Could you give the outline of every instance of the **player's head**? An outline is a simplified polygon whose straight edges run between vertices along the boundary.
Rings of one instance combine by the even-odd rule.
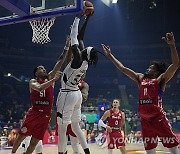
[[[120,100],[116,98],[114,100],[113,98],[112,104],[112,108],[119,108],[120,104]]]
[[[83,59],[87,61],[90,65],[92,65],[96,66],[97,62],[98,62],[98,58],[97,51],[95,48],[92,47],[88,47],[86,48],[82,51],[82,55]]]
[[[146,76],[150,78],[155,78],[153,77],[157,78],[158,77],[167,70],[168,66],[169,65],[165,62],[159,61],[153,61],[150,65],[148,69],[146,70],[145,75]]]
[[[45,68],[43,67],[45,66],[40,65],[36,67],[35,66],[33,73],[36,78],[40,78],[44,79],[47,78],[47,73]]]

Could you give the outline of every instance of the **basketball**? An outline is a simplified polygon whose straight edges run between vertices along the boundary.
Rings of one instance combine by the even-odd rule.
[[[94,12],[94,8],[93,4],[89,1],[85,0],[84,3],[84,9],[83,13],[86,17],[87,16],[92,13]]]

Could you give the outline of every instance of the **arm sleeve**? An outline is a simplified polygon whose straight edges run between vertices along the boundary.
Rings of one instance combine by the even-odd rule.
[[[98,127],[99,126],[106,128],[108,126],[100,119],[98,123]]]
[[[70,36],[71,40],[71,46],[76,45],[74,44],[79,45],[77,37],[78,33],[78,27],[80,19],[76,17],[74,20],[71,30]]]

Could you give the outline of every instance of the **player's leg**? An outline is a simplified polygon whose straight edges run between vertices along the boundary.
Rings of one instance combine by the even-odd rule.
[[[87,145],[87,142],[81,129],[79,125],[79,122],[72,122],[72,129],[73,131],[76,135],[79,141],[79,142],[81,145],[85,153],[85,154],[89,154],[90,153],[89,149]]]
[[[64,154],[67,154],[68,150],[67,152],[67,145],[68,139],[68,135],[66,133],[66,143],[64,148],[65,150]]]
[[[58,129],[58,153],[60,154],[64,154],[64,151],[66,151],[65,147],[66,148],[67,141],[66,139],[66,135],[67,127],[68,123],[62,123],[62,119],[59,117],[57,117]]]
[[[21,135],[19,134],[13,145],[12,152],[12,154],[16,152],[19,147],[21,143],[26,137],[27,136]]]
[[[80,91],[79,90],[76,94],[78,98],[79,98],[77,103],[74,108],[74,110],[72,116],[72,122],[71,127],[72,125],[72,131],[74,132],[78,139],[85,153],[85,154],[89,154],[90,153],[89,149],[87,145],[87,142],[83,133],[80,127],[79,123],[81,119],[81,107],[82,99],[82,95]]]
[[[123,154],[127,154],[125,146],[124,136],[121,131],[114,133],[114,138],[116,146],[121,152]]]
[[[66,139],[65,143],[66,143],[64,148],[65,150],[64,154],[67,154],[67,147],[68,135],[66,135]],[[56,116],[56,132],[55,133],[57,137],[58,135],[58,129],[57,118],[57,114]],[[59,143],[59,142],[58,141],[58,143]]]
[[[180,150],[178,150],[177,145],[178,147],[179,143],[175,135],[172,130],[172,128],[167,118],[166,117],[166,116],[158,118],[154,121],[154,124],[156,124],[155,127],[157,131],[158,135],[161,140],[163,145],[169,149],[169,151],[173,154],[180,154]],[[164,129],[159,129],[162,128]]]
[[[75,92],[62,92],[59,96],[58,94],[57,103],[57,115],[58,133],[58,141],[59,139],[58,146],[58,150],[59,154],[63,154],[66,149],[65,148],[67,143],[66,138],[66,133],[68,124],[72,123],[71,122],[71,118],[73,113],[74,107],[77,101],[77,96],[76,98]]]
[[[31,136],[27,136],[22,142],[19,149],[20,149],[21,153],[21,154],[25,154],[26,151],[28,146],[29,146],[31,138]]]
[[[73,151],[74,154],[80,154],[79,146],[79,142],[77,137],[72,137],[74,136],[69,135],[71,143],[71,144]]]
[[[122,154],[127,154],[125,147],[126,146],[121,146],[123,147],[119,147],[119,151],[120,150]]]
[[[22,143],[22,145],[21,149],[20,149],[22,154],[25,154],[26,150],[26,146],[25,143]]]
[[[109,133],[107,136],[108,150],[108,154],[111,154],[113,150],[115,148],[115,144],[114,141],[115,143],[114,136],[112,133]]]
[[[40,140],[36,146],[35,149],[36,154],[42,154],[43,147],[42,140]]]
[[[150,122],[146,120],[142,119],[141,120],[142,135],[143,137],[144,147],[147,153],[150,154],[155,154],[156,152],[155,148],[157,147],[158,142],[157,133],[155,129],[153,124]]]
[[[39,141],[39,139],[32,137],[31,136],[31,140],[29,145],[25,154],[31,154],[34,150]]]

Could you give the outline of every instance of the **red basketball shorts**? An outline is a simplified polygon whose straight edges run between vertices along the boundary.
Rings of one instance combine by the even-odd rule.
[[[107,138],[108,144],[108,149],[114,149],[115,148],[115,144],[117,149],[118,148],[124,146],[125,146],[125,144],[123,136],[122,137],[121,131],[112,131],[112,132],[108,134]]]
[[[32,110],[30,111],[28,111],[28,112],[24,118],[22,125],[19,131],[19,133],[20,135],[31,136],[37,139],[42,140],[47,129],[50,119],[51,115],[47,115],[38,111],[33,112]]]
[[[142,119],[141,120],[142,133],[143,137],[145,150],[150,150],[156,148],[158,143],[158,137],[162,144],[165,146],[163,147],[171,148],[177,146],[179,144],[177,139],[173,132],[172,133],[172,129],[166,117],[164,116],[160,116],[162,117],[159,117],[150,121]]]

